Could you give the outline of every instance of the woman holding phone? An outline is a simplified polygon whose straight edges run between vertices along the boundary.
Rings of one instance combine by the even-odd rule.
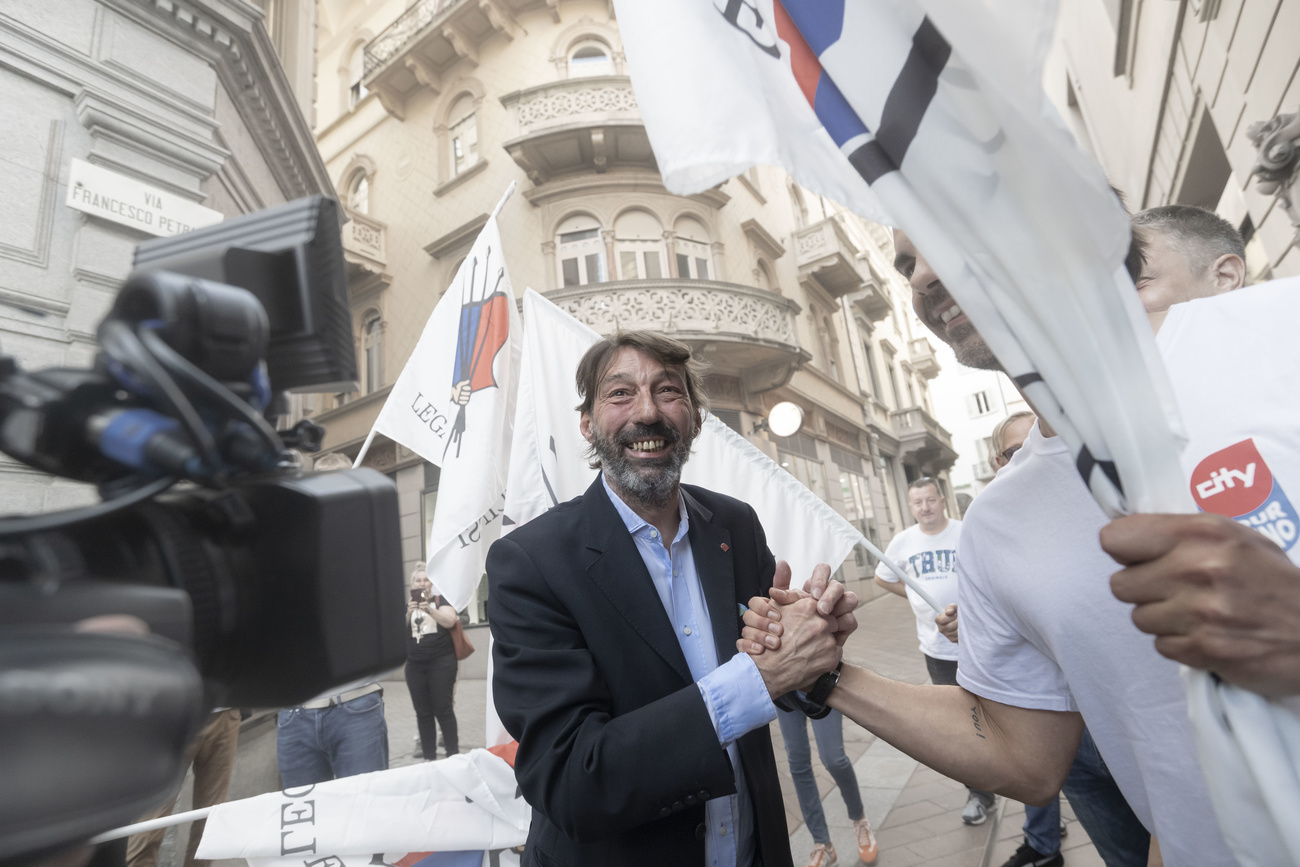
[[[440,596],[434,594],[423,563],[418,563],[411,576],[411,600],[408,605],[407,661],[405,675],[416,716],[424,759],[436,759],[437,727],[441,727],[447,757],[458,753],[458,729],[453,707],[454,687],[458,665],[450,629],[458,619],[457,611]]]

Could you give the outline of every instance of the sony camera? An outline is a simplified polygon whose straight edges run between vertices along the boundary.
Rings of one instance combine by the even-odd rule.
[[[404,597],[397,492],[389,478],[372,470],[304,474],[289,449],[318,450],[322,429],[308,421],[282,432],[272,426],[287,391],[338,392],[355,388],[356,367],[336,201],[317,196],[139,247],[131,274],[98,330],[100,350],[93,368],[22,371],[11,357],[0,356],[0,450],[41,471],[98,485],[101,503],[62,512],[0,520],[0,864],[29,863],[134,820],[173,794],[186,771],[185,748],[212,707],[291,707],[343,682],[397,667],[404,658]]]

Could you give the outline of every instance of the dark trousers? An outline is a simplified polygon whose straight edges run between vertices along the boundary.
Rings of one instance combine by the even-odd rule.
[[[458,729],[453,707],[454,687],[459,663],[450,648],[447,653],[432,659],[406,661],[405,675],[414,709],[425,758],[432,759],[436,757],[437,739],[437,726],[442,729],[446,754],[450,756],[458,754]]]
[[[938,685],[957,685],[956,675],[959,664],[954,660],[944,660],[931,657],[924,653],[931,683]],[[993,793],[966,786],[972,794],[979,795],[986,805],[992,805],[994,797]]]

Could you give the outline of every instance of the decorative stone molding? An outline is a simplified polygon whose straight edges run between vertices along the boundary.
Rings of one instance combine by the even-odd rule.
[[[597,330],[606,333],[621,329],[650,329],[672,334],[731,335],[739,338],[798,346],[795,318],[800,307],[790,300],[746,286],[703,280],[635,280],[567,288],[551,293],[547,296],[560,307]]]
[[[1300,111],[1289,114],[1280,114],[1265,122],[1254,122],[1248,127],[1247,135],[1258,151],[1258,162],[1253,170],[1258,191],[1266,195],[1276,195],[1296,229],[1296,243],[1300,243]]]
[[[318,193],[333,194],[334,190],[309,125],[301,110],[266,29],[259,24],[262,12],[249,3],[220,3],[223,17],[177,0],[100,0],[136,20],[148,18],[150,26],[164,25],[183,45],[209,59],[225,89],[273,173],[287,200]],[[215,161],[218,168],[225,160],[224,149],[215,149],[222,153]]]
[[[544,88],[521,99],[516,105],[516,116],[521,134],[526,134],[534,125],[548,121],[567,120],[576,115],[598,113],[635,115],[639,121],[639,111],[634,92],[630,85],[618,85],[580,86],[595,79],[575,79],[581,85],[563,88],[555,87]]]

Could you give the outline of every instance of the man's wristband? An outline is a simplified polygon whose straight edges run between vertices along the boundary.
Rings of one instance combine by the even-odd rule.
[[[812,689],[807,695],[807,702],[816,705],[825,705],[830,694],[837,684],[840,677],[843,662],[841,661],[833,670],[820,676]]]

